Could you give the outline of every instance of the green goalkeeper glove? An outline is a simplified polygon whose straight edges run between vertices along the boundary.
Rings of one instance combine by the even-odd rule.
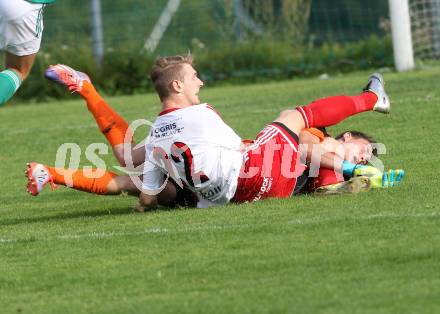
[[[405,173],[403,169],[391,169],[384,173],[375,167],[363,165],[356,165],[351,163],[347,161],[343,161],[343,174],[351,177],[358,176],[364,176],[369,178],[371,183],[371,188],[385,188],[399,186],[404,177]]]
[[[386,172],[377,174],[370,177],[370,180],[371,188],[383,188],[396,187],[400,185],[405,175],[405,174],[404,170],[400,169],[391,169]]]
[[[353,164],[345,160],[344,159],[342,166],[343,174],[350,177],[357,176],[365,176],[370,177],[377,174],[382,173],[377,168],[370,166],[355,164]]]

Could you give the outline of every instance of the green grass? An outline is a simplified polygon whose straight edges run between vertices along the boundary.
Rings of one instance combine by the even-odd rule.
[[[438,88],[439,66],[421,71],[402,74],[386,73],[387,87],[393,102],[393,113],[387,116],[369,113],[350,118],[341,125],[330,130],[334,133],[353,128],[372,134],[387,146],[387,154],[380,157],[387,167],[403,167],[407,174],[403,186],[396,189],[373,191],[361,194],[326,197],[301,196],[286,200],[269,200],[247,205],[231,205],[208,209],[183,209],[139,214],[132,212],[135,198],[95,196],[63,188],[33,198],[25,193],[24,166],[30,159],[53,165],[58,146],[66,142],[78,143],[83,150],[92,142],[104,142],[84,104],[75,96],[72,101],[7,106],[0,111],[0,301],[2,313],[63,313],[224,312],[248,313],[261,312],[335,313],[435,313],[440,311],[440,218],[438,182],[440,92]],[[356,73],[321,81],[314,79],[245,86],[205,88],[201,96],[221,111],[225,119],[243,138],[251,138],[282,109],[328,95],[358,93],[369,73]],[[160,108],[154,94],[107,98],[126,119],[153,118]],[[109,169],[117,163],[110,154],[105,157]],[[83,153],[81,165],[90,165]]]

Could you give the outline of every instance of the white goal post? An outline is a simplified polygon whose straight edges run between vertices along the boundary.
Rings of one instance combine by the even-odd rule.
[[[411,22],[409,6],[409,0],[389,0],[389,4],[391,25],[392,36],[395,66],[397,71],[406,71],[414,68],[414,58],[411,28]]]

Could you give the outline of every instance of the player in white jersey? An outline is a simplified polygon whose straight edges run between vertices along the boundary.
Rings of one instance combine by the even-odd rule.
[[[234,195],[237,185],[237,179],[242,165],[241,138],[225,123],[212,107],[206,104],[200,104],[198,93],[203,84],[192,65],[192,57],[175,56],[157,60],[151,74],[151,78],[162,103],[162,112],[153,124],[152,130],[146,145],[146,154],[143,178],[143,192],[140,197],[141,207],[150,202],[152,206],[156,206],[157,200],[157,192],[161,190],[165,183],[164,174],[169,175],[177,183],[181,182],[189,189],[197,193],[199,200],[199,206],[204,207],[212,203],[221,204],[228,202]],[[160,133],[160,130],[176,127],[175,131]]]
[[[46,73],[46,77],[68,87],[72,91],[78,92],[87,102],[88,108],[111,145],[115,154],[121,165],[128,164],[124,156],[127,151],[136,165],[144,162],[143,183],[141,187],[134,185],[128,176],[121,176],[105,171],[98,176],[88,175],[82,170],[57,169],[34,163],[27,166],[28,190],[32,195],[38,195],[48,182],[69,185],[76,189],[99,194],[118,194],[123,190],[139,196],[139,210],[153,209],[158,205],[173,205],[182,190],[177,188],[180,184],[197,193],[200,207],[216,204],[253,201],[270,197],[286,198],[292,195],[298,177],[304,169],[300,156],[298,135],[307,128],[328,126],[337,123],[350,115],[369,110],[388,112],[390,103],[383,87],[383,79],[377,74],[371,76],[364,92],[356,96],[337,96],[321,99],[294,110],[283,111],[277,119],[262,130],[252,145],[244,147],[239,137],[208,104],[200,104],[198,93],[203,84],[193,67],[191,57],[174,56],[157,59],[151,77],[162,104],[162,110],[152,127],[145,149],[136,150],[127,122],[109,107],[95,90],[87,75],[62,65],[51,66]],[[347,135],[341,142],[343,148],[341,152],[327,151],[321,156],[320,165],[348,175],[372,175],[380,179],[378,184],[382,187],[384,175],[375,168],[362,166],[372,155],[367,151],[371,143],[364,139]],[[384,182],[399,181],[399,171],[396,176]],[[305,154],[310,159],[309,150]]]
[[[46,4],[54,2],[54,0],[0,0],[0,50],[5,51],[6,55],[5,63],[6,69],[0,72],[0,107],[13,96],[20,86],[30,73],[32,66],[40,47],[43,29],[43,9]]]
[[[181,108],[171,108],[160,113],[152,127],[146,147],[146,153],[143,183],[144,190],[159,190],[164,183],[164,175],[170,174],[175,182],[181,182],[189,189],[197,193],[204,206],[211,204],[222,204],[228,202],[234,195],[236,188],[237,180],[243,160],[241,148],[241,138],[226,124],[215,110],[208,103]]]

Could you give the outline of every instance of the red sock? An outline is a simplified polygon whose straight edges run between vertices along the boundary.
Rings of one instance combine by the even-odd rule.
[[[378,99],[374,93],[370,92],[365,92],[357,96],[336,96],[320,99],[305,106],[296,108],[302,115],[306,125],[306,128],[317,127],[325,127],[334,125],[351,116],[361,112],[372,110]]]
[[[99,170],[95,169],[92,170],[91,173],[87,173],[83,170],[74,170],[55,168],[51,167],[47,167],[48,171],[52,175],[55,184],[57,184],[71,187],[74,189],[95,194],[107,194],[107,189],[108,183],[118,175],[107,171],[103,173],[99,173]]]
[[[113,148],[115,145],[122,144],[125,142],[129,143],[133,141],[133,136],[129,128],[129,124],[107,104],[101,96],[100,96],[91,83],[84,81],[80,94],[87,102],[88,109],[93,115],[101,131],[106,137]],[[125,139],[127,133],[127,141]]]

